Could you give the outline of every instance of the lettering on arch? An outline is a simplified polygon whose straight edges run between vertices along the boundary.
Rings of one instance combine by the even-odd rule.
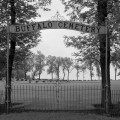
[[[21,33],[32,32],[40,30],[49,29],[66,29],[79,31],[87,33],[100,34],[106,34],[106,27],[104,26],[91,26],[83,24],[78,23],[78,22],[62,21],[42,21],[44,22],[30,23],[32,24],[22,25],[11,25],[10,28],[10,32],[13,33]]]

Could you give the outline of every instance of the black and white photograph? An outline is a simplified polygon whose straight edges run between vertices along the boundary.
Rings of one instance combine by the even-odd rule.
[[[119,120],[120,118],[120,0],[0,0],[0,120]]]

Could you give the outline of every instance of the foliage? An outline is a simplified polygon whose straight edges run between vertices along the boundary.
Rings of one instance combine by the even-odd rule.
[[[75,63],[74,67],[77,71],[76,76],[77,76],[77,80],[78,80],[80,71],[81,69],[81,67],[78,62],[76,63]]]
[[[44,54],[41,53],[41,51],[37,51],[36,59],[35,68],[38,73],[39,77],[40,80],[40,76],[42,73],[43,70],[44,72],[44,68],[46,64],[45,63],[45,58]]]
[[[27,71],[28,73],[31,69],[31,65],[29,63],[29,58],[32,53],[31,54],[31,50],[30,52],[27,48],[22,49],[20,49],[22,48],[16,49],[16,52],[14,60],[13,69],[14,76],[15,78],[15,75],[18,80],[20,77],[17,76],[21,73],[20,72],[24,75],[20,75],[23,77],[20,78],[23,78],[27,79]]]
[[[54,67],[54,63],[56,59],[56,57],[54,56],[49,55],[46,59],[46,63],[48,66],[47,73],[50,74],[51,74],[52,78],[53,81],[53,74],[55,71]]]

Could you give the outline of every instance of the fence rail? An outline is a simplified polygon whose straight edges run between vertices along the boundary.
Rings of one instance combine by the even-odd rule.
[[[24,111],[28,110],[41,111],[59,111],[57,110],[64,111],[94,111],[99,110],[103,111],[105,109],[100,106],[101,102],[101,88],[100,86],[92,85],[86,86],[88,85],[74,85],[62,84],[58,86],[55,84],[29,84],[27,85],[14,85],[13,84],[11,97],[12,103],[11,111]],[[111,92],[111,96],[112,102],[115,106],[116,111],[120,110],[120,104],[119,106],[120,100],[120,90],[112,90]],[[1,101],[1,97],[3,93],[0,93],[0,99]]]

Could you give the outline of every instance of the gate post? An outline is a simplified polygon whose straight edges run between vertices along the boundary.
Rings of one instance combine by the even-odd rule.
[[[105,65],[106,76],[106,84],[105,89],[106,87],[105,91],[106,97],[105,95],[106,99],[105,102],[106,100],[105,104],[105,108],[106,114],[109,114],[109,105],[108,98],[109,100],[108,91],[109,93],[108,86],[109,88],[108,83],[108,25],[107,16],[105,21],[106,31],[106,56],[105,54],[106,58],[105,56],[106,60],[105,58],[106,66]]]
[[[57,108],[59,111],[59,78],[56,82],[56,92],[57,104]]]
[[[9,31],[10,27],[9,29],[9,24],[7,24],[7,75],[6,79],[7,77],[6,82],[5,94],[5,98],[6,110],[7,115],[9,113],[10,105],[10,97],[9,93],[10,87],[9,74]]]

